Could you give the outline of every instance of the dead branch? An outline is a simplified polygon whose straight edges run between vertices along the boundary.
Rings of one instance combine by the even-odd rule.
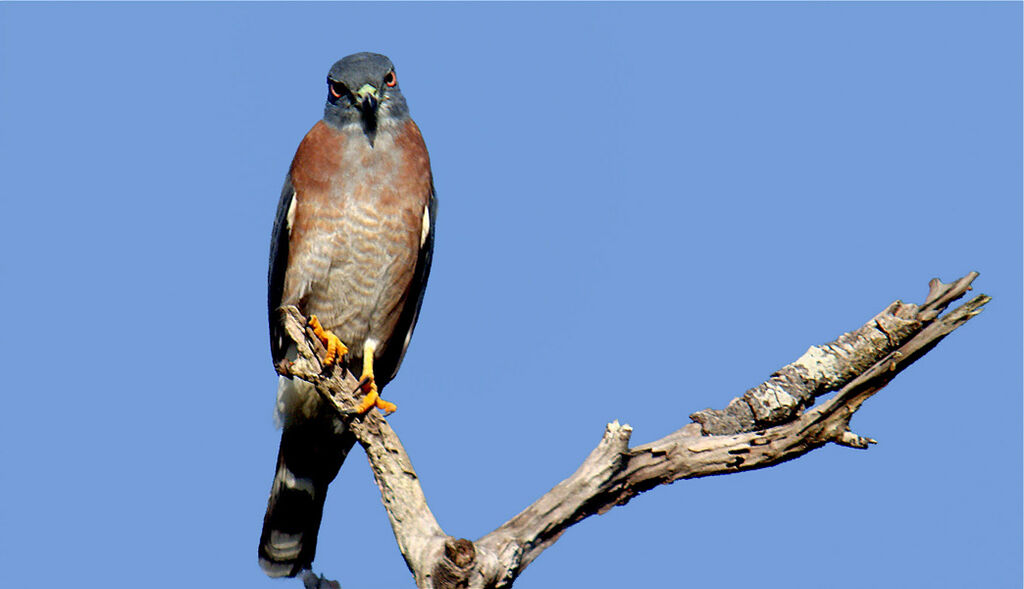
[[[299,346],[299,358],[290,366],[279,366],[279,371],[308,381],[350,421],[350,427],[367,454],[398,544],[419,588],[509,587],[528,564],[575,522],[626,503],[641,492],[677,480],[756,469],[791,460],[831,442],[854,448],[865,448],[874,441],[851,432],[849,421],[863,403],[950,333],[976,315],[991,298],[983,294],[940,317],[949,304],[962,297],[978,274],[973,272],[949,285],[933,278],[927,299],[921,306],[896,301],[857,330],[841,335],[836,341],[810,348],[803,356],[719,410],[705,409],[690,416],[695,421],[657,441],[630,448],[631,427],[614,422],[606,426],[602,440],[575,472],[499,528],[474,542],[447,536],[430,511],[409,458],[395,432],[377,412],[353,416],[358,380],[336,367],[324,374],[319,359],[324,351],[296,307],[284,307],[279,311],[288,334]],[[816,398],[835,390],[837,394],[814,407]]]

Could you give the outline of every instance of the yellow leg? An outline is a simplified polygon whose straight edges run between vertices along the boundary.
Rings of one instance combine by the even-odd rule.
[[[323,360],[323,367],[327,368],[331,366],[339,359],[343,356],[348,353],[348,348],[336,335],[331,332],[324,329],[315,315],[311,315],[308,321],[308,325],[313,329],[314,333],[321,341],[327,350]]]
[[[373,368],[373,361],[375,350],[375,343],[371,341],[367,341],[364,345],[363,356],[364,365],[361,380],[361,387],[366,394],[364,398],[356,409],[359,414],[365,413],[374,407],[376,407],[388,414],[392,413],[397,409],[396,405],[382,399],[379,394],[377,386],[374,379]]]

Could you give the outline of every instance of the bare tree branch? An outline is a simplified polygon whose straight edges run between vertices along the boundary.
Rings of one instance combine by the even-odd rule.
[[[951,332],[976,315],[991,298],[983,294],[940,317],[949,304],[962,297],[978,274],[973,272],[950,285],[933,278],[927,299],[921,306],[896,301],[857,330],[842,335],[833,342],[811,347],[804,355],[720,410],[705,409],[690,416],[695,421],[657,441],[630,448],[631,426],[609,423],[600,442],[575,472],[506,523],[475,542],[447,536],[430,511],[409,458],[396,434],[377,412],[354,416],[359,381],[336,367],[322,374],[322,346],[306,326],[306,319],[293,307],[281,308],[282,323],[299,348],[299,358],[290,366],[279,366],[279,371],[308,381],[350,421],[350,427],[367,454],[399,546],[419,588],[509,587],[526,567],[575,522],[626,503],[644,491],[673,481],[761,468],[796,458],[830,442],[854,448],[866,448],[875,441],[850,432],[849,421],[863,403]],[[326,587],[327,580],[310,575],[306,582]],[[815,399],[834,390],[835,395],[814,407]]]

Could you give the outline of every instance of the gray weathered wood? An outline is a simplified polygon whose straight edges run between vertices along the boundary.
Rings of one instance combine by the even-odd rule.
[[[606,426],[602,440],[575,472],[513,518],[476,542],[447,536],[430,511],[412,464],[395,432],[376,410],[361,416],[351,413],[358,402],[357,379],[335,367],[322,374],[322,347],[294,306],[280,309],[288,335],[298,344],[299,357],[291,366],[279,366],[279,371],[308,381],[350,421],[351,430],[365,449],[400,549],[419,587],[456,588],[509,587],[528,564],[575,522],[626,503],[641,492],[673,481],[761,468],[796,458],[830,442],[861,449],[876,441],[850,432],[849,421],[863,403],[960,325],[977,315],[990,298],[983,294],[940,317],[949,304],[965,295],[978,273],[971,273],[950,285],[932,279],[928,299],[920,306],[896,301],[859,328],[829,343],[812,347],[804,355],[720,410],[705,409],[690,416],[695,421],[657,441],[630,448],[631,427],[614,422]],[[327,580],[310,575],[306,582],[326,587]],[[815,406],[816,397],[838,390],[833,397]]]

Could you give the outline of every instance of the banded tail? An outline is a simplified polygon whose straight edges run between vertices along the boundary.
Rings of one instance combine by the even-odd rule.
[[[259,546],[259,563],[264,572],[271,577],[292,577],[310,567],[315,555],[318,533],[329,483],[335,478],[355,439],[331,410],[320,411],[320,402],[307,383],[282,378],[279,390],[279,412],[284,422],[275,475],[269,499]]]

